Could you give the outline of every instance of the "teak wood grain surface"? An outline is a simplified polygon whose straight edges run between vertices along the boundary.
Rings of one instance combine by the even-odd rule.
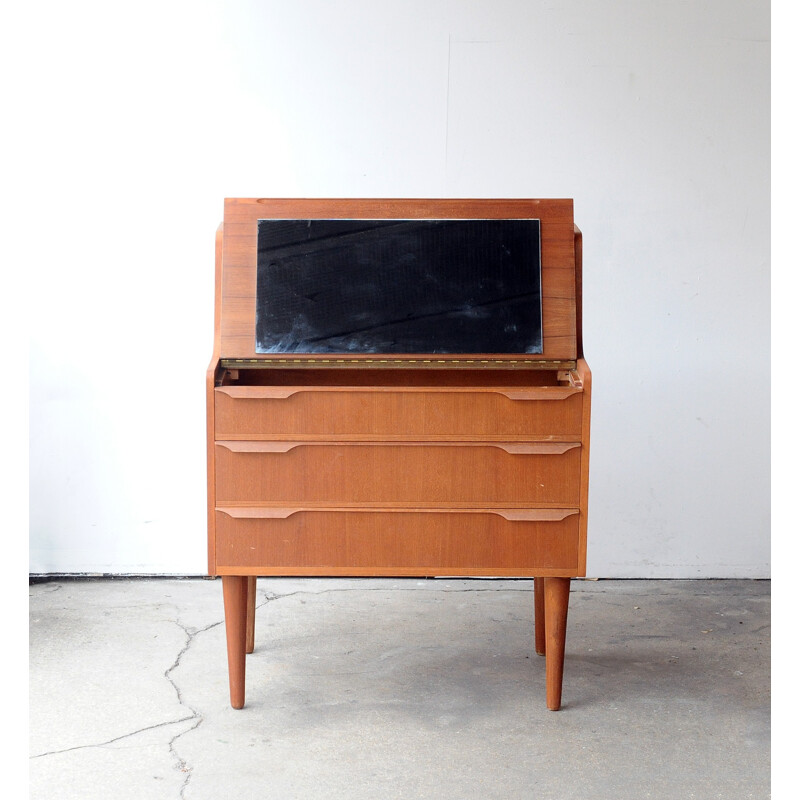
[[[333,576],[526,576],[535,578],[535,650],[546,657],[547,707],[560,708],[570,578],[585,575],[586,562],[591,374],[582,353],[581,310],[581,237],[572,220],[572,200],[311,200],[227,199],[224,220],[217,233],[214,352],[207,376],[208,430],[208,572],[223,579],[232,706],[244,705],[245,654],[258,645],[254,630],[254,578],[258,575]],[[414,353],[390,358],[349,352],[327,358],[258,356],[255,351],[255,312],[257,220],[270,219],[540,219],[541,226],[542,329],[544,346],[542,354],[471,354],[453,359]]]

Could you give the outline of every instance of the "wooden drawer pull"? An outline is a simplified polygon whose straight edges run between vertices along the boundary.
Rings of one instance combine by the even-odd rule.
[[[307,444],[302,442],[282,441],[255,441],[243,440],[241,441],[217,441],[216,445],[223,447],[231,452],[238,453],[286,453],[297,447]]]
[[[575,508],[569,509],[511,509],[497,510],[493,512],[503,517],[509,521],[560,521],[569,516],[579,513],[579,509]]]
[[[560,455],[574,448],[580,447],[580,442],[441,442],[437,441],[417,442],[394,442],[361,440],[339,441],[301,441],[228,440],[215,443],[233,453],[285,453],[302,446],[419,446],[432,447],[493,447],[501,449],[510,454],[537,455]]]
[[[519,401],[552,400],[562,400],[566,399],[570,396],[581,392],[580,388],[574,386],[554,387],[538,387],[534,388],[517,390],[513,389],[498,389],[497,392],[512,400]]]
[[[290,397],[303,389],[298,387],[266,386],[224,386],[215,388],[215,391],[222,393],[232,398],[239,399],[285,399]]]
[[[561,455],[574,448],[577,448],[581,446],[579,442],[533,442],[531,443],[487,443],[483,446],[489,445],[498,447],[511,454]]]
[[[216,391],[236,399],[286,399],[303,392],[330,392],[335,391],[353,393],[398,393],[403,394],[420,393],[439,394],[456,393],[485,394],[498,394],[515,401],[550,400],[563,400],[574,394],[581,392],[582,388],[575,386],[545,386],[519,389],[495,387],[466,388],[452,387],[419,387],[369,386],[335,387],[331,386],[301,387],[273,386],[225,386],[217,387]]]
[[[288,507],[276,506],[225,506],[214,509],[236,519],[285,519],[297,513],[318,511],[323,512],[341,512],[354,513],[367,512],[390,513],[467,513],[494,514],[502,517],[508,521],[560,521],[579,512],[579,508],[523,508],[519,509],[497,508],[473,508],[399,507],[348,506],[344,507],[318,506]]]

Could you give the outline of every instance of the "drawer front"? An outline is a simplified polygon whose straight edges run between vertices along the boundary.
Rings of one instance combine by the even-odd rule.
[[[582,392],[568,387],[535,387],[528,389],[431,390],[364,388],[327,390],[317,387],[245,387],[218,387],[215,391],[215,434],[218,440],[303,436],[333,437],[362,436],[397,438],[430,437],[442,439],[457,437],[570,437],[581,439]]]
[[[216,444],[216,505],[239,504],[315,502],[333,504],[361,503],[484,504],[526,504],[559,507],[579,506],[580,445],[576,443],[514,443],[411,444],[361,443],[357,444],[237,441]]]
[[[463,574],[486,575],[577,574],[579,542],[579,514],[567,512],[563,519],[506,519],[502,514],[488,511],[465,512],[446,510],[428,512],[389,510],[362,511],[321,509],[291,513],[285,518],[251,518],[232,516],[224,511],[217,511],[216,559],[219,573],[273,575],[449,575]]]

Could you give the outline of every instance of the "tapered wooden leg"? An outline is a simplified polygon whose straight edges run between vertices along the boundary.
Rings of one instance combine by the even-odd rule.
[[[254,650],[255,628],[256,585],[256,576],[248,576],[247,581],[247,618],[246,641],[246,653],[251,654]]]
[[[245,686],[246,642],[248,589],[246,576],[222,576],[228,660],[230,699],[233,708],[240,709],[244,706]]]
[[[547,706],[551,711],[559,710],[561,703],[563,670],[570,583],[570,578],[544,578],[544,606],[546,649],[546,684]]]
[[[534,578],[534,623],[535,645],[535,651],[539,656],[544,656],[546,652],[545,621],[544,606],[544,578]]]

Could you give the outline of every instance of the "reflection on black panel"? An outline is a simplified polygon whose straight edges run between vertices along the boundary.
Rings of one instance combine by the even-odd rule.
[[[540,233],[539,220],[258,220],[256,353],[361,354],[447,354],[472,353],[503,354],[542,353]]]

